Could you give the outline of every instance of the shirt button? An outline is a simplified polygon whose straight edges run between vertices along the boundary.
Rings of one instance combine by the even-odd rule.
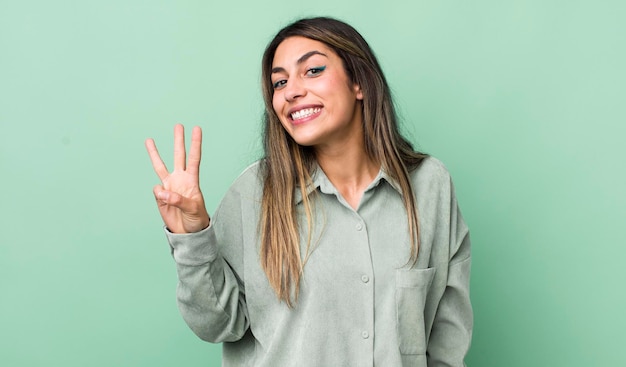
[[[359,222],[356,226],[356,230],[359,231],[361,231],[363,229],[363,225],[360,223]]]
[[[369,282],[369,277],[366,275],[362,275],[361,279],[363,283],[365,283]]]
[[[369,338],[369,333],[367,331],[363,331],[361,334],[362,338],[365,339]]]

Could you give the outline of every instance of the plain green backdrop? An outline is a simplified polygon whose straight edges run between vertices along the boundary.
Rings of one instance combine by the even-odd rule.
[[[278,29],[301,16],[330,15],[348,21],[362,33],[379,56],[393,90],[406,133],[423,150],[443,160],[453,175],[463,212],[473,234],[472,298],[475,311],[475,332],[468,363],[471,367],[586,366],[625,366],[626,319],[625,268],[626,177],[622,145],[626,134],[625,1],[430,1],[395,1],[319,0],[314,2],[278,1],[59,1],[0,0],[0,366],[219,366],[221,348],[198,340],[180,318],[175,301],[176,275],[150,189],[158,182],[142,143],[151,136],[170,163],[173,127],[175,122],[203,126],[205,135],[201,181],[210,213],[243,167],[260,157],[260,58],[264,47]]]

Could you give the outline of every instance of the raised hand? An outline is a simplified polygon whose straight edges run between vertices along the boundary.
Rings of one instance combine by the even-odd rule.
[[[161,185],[156,185],[153,190],[160,213],[165,224],[172,233],[189,233],[196,232],[208,227],[210,220],[199,185],[199,168],[201,157],[202,131],[199,126],[193,127],[192,138],[188,160],[186,156],[184,130],[183,125],[177,124],[174,129],[174,168],[172,172],[168,171],[159,154],[153,139],[147,139],[145,143],[154,169],[161,181]]]

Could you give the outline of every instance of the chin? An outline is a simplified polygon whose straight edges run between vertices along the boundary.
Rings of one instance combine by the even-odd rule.
[[[290,134],[291,138],[299,145],[308,147],[313,146],[319,144],[319,140],[314,136],[309,136],[301,134]]]
[[[311,147],[316,145],[317,144],[313,141],[308,140],[304,139],[293,139],[298,145],[306,147]]]

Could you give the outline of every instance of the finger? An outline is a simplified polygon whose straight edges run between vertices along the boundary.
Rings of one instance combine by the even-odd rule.
[[[166,205],[175,207],[185,212],[190,212],[194,210],[193,201],[175,192],[166,190],[160,185],[154,186],[153,192],[158,205]]]
[[[156,173],[162,182],[169,174],[169,173],[159,154],[153,139],[150,138],[145,141],[145,145],[151,160],[153,168]]]
[[[200,127],[197,126],[193,128],[188,162],[187,169],[191,174],[198,175],[201,158],[202,135],[202,131]]]
[[[163,193],[165,191],[162,185],[157,185],[153,187],[153,193],[158,204],[165,204],[164,200],[163,199],[164,196]]]
[[[185,164],[186,160],[185,141],[184,132],[184,128],[182,124],[176,124],[174,131],[174,170],[185,170],[186,166]]]

